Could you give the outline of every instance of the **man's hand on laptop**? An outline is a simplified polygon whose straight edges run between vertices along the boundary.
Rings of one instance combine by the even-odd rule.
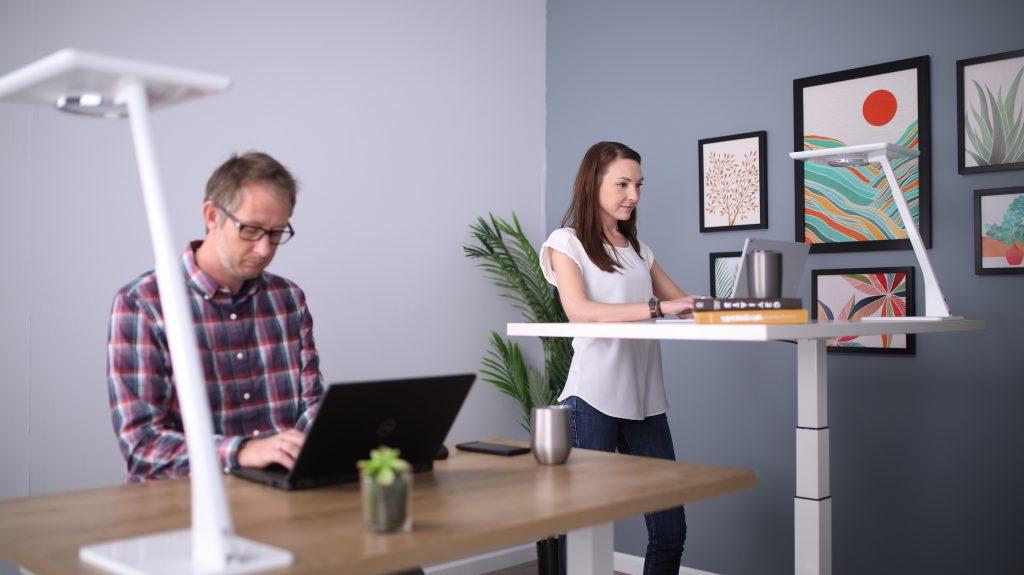
[[[303,433],[295,429],[289,429],[278,434],[261,439],[251,439],[244,442],[238,453],[238,462],[241,467],[253,467],[262,468],[275,463],[291,470],[301,449],[305,437]]]

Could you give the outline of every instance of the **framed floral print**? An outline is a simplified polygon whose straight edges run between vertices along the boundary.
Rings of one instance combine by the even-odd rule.
[[[767,188],[766,131],[760,131],[698,140],[700,219],[700,232],[767,228]]]
[[[836,320],[855,321],[867,317],[905,317],[915,315],[914,267],[880,267],[857,269],[825,269],[812,271],[812,318],[819,320]],[[832,337],[827,340],[828,352],[851,353],[873,353],[910,355],[915,353],[915,334],[884,334],[871,336],[852,336]]]

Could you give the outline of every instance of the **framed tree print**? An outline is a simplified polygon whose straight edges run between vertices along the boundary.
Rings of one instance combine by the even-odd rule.
[[[760,131],[699,140],[698,145],[700,215],[700,232],[767,228],[767,190],[766,131]]]
[[[926,247],[930,247],[931,149],[929,73],[929,57],[924,56],[882,64],[794,80],[794,149],[798,151],[883,142],[920,150],[920,157],[893,159],[892,166]],[[885,173],[877,163],[860,166],[835,167],[798,161],[795,165],[795,241],[811,244],[811,253],[899,249],[912,249],[901,219],[891,196]]]
[[[713,252],[709,253],[710,275],[710,297],[717,298],[726,298],[731,297],[736,280],[740,265],[742,252],[736,251],[734,252]]]
[[[1024,187],[975,190],[974,196],[975,262],[975,272],[979,275],[1006,274],[1024,274]]]
[[[914,267],[883,267],[879,268],[812,270],[812,319],[853,321],[868,317],[904,317],[914,315]],[[838,336],[827,339],[828,352],[854,353],[915,354],[915,338],[913,334],[884,334],[872,336]]]
[[[957,61],[958,143],[958,173],[963,174],[1018,169],[1024,169],[1024,49],[1016,51]]]

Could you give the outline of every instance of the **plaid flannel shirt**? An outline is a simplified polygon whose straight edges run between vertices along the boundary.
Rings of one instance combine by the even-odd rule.
[[[318,355],[312,335],[312,319],[301,288],[283,278],[266,272],[244,284],[236,296],[222,288],[196,265],[195,250],[202,242],[194,242],[184,252],[182,260],[213,420],[216,451],[226,472],[238,466],[237,454],[245,439],[270,436],[293,427],[303,431],[312,420],[323,391]],[[189,465],[180,411],[170,364],[167,341],[155,275],[152,270],[123,287],[113,298],[107,350],[108,391],[113,425],[127,464],[126,483],[188,475]]]

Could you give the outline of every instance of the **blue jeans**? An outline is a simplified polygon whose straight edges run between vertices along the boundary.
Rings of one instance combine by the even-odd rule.
[[[561,403],[571,408],[570,420],[570,432],[574,447],[611,452],[617,451],[625,454],[675,460],[674,450],[670,431],[665,414],[648,417],[641,421],[616,418],[602,413],[577,396],[571,396]],[[648,533],[648,544],[645,557],[644,575],[678,574],[687,530],[684,508],[681,506],[644,515]]]

